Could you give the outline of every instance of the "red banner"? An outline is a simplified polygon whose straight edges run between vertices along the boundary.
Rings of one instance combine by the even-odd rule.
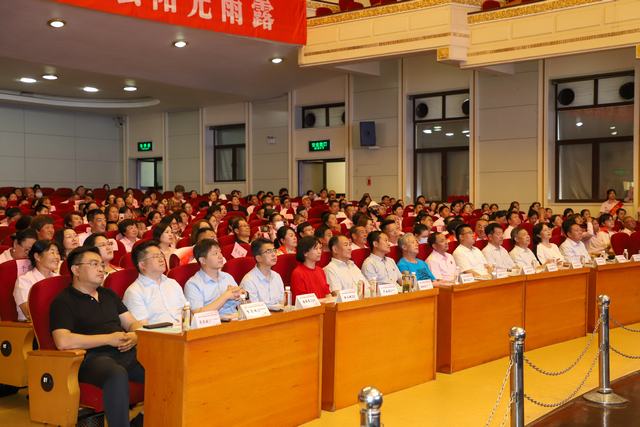
[[[302,45],[306,44],[306,0],[300,0],[53,0],[62,3],[143,19],[231,34]]]

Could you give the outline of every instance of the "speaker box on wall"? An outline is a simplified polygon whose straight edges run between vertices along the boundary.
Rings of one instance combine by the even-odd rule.
[[[371,121],[372,122],[360,122],[360,138],[361,146],[375,146],[376,144],[375,126],[375,122]]]

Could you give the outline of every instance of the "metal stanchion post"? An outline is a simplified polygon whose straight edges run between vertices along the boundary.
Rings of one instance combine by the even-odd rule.
[[[514,327],[509,330],[511,355],[513,362],[513,367],[510,376],[510,390],[513,397],[513,402],[511,406],[511,427],[524,427],[524,371],[523,360],[524,342],[526,335],[525,329],[518,327]]]
[[[626,399],[614,393],[610,387],[610,370],[609,347],[609,310],[610,298],[606,295],[601,295],[597,297],[601,319],[601,323],[599,331],[599,341],[602,354],[600,358],[599,369],[599,382],[600,386],[594,391],[584,394],[583,398],[591,402],[606,405],[613,405],[627,403]]]
[[[381,413],[380,408],[383,402],[383,395],[377,388],[369,386],[364,388],[360,391],[358,396],[360,408],[360,427],[381,427]]]

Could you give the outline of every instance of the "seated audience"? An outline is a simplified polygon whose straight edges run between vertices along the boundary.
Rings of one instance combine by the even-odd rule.
[[[585,241],[585,246],[588,252],[592,255],[596,255],[600,256],[603,252],[609,255],[614,255],[610,240],[612,235],[616,233],[612,230],[615,225],[613,217],[609,214],[603,214],[598,219],[599,228],[595,236]]]
[[[466,224],[461,224],[456,230],[456,236],[459,242],[458,246],[453,253],[453,257],[457,265],[462,273],[469,273],[476,277],[489,275],[487,260],[479,249],[472,245],[475,241],[474,233],[471,227]]]
[[[53,240],[55,230],[54,225],[54,220],[51,216],[45,215],[37,215],[32,218],[30,227],[36,231],[38,235],[38,240]]]
[[[18,321],[30,321],[31,318],[28,305],[28,298],[30,289],[35,283],[50,277],[59,276],[56,272],[59,267],[60,257],[57,245],[52,240],[37,240],[32,246],[28,256],[31,266],[30,271],[19,277],[15,284],[13,294],[18,315]]]
[[[91,229],[84,233],[79,234],[79,241],[81,246],[87,238],[92,234],[101,233],[105,233],[107,220],[105,214],[99,209],[95,209],[88,212],[87,219]]]
[[[332,259],[330,263],[324,267],[324,270],[332,295],[336,296],[340,290],[355,289],[359,281],[362,280],[368,282],[360,270],[351,260],[351,256],[352,250],[351,243],[344,235],[335,235],[330,240],[329,245],[332,255]]]
[[[475,225],[475,240],[488,240],[487,237],[485,230],[489,223],[486,219],[478,219]]]
[[[333,236],[331,229],[326,225],[322,225],[315,230],[314,235],[318,240],[321,246],[322,252],[329,252],[328,244],[330,240]]]
[[[79,242],[78,235],[74,229],[68,227],[64,227],[59,229],[55,232],[54,239],[57,245],[60,252],[60,256],[61,260],[65,259],[71,251],[79,246]]]
[[[37,233],[32,228],[28,228],[18,231],[11,236],[12,242],[11,248],[4,251],[0,256],[0,264],[8,261],[28,258],[32,245],[37,241]]]
[[[121,268],[110,263],[112,262],[114,255],[114,253],[112,241],[108,239],[104,233],[96,233],[98,234],[93,234],[88,237],[83,244],[83,246],[93,246],[99,249],[102,259],[104,263],[105,276],[116,271],[122,270]]]
[[[508,226],[506,230],[505,228],[504,235],[511,239],[513,229],[517,227],[521,224],[521,219],[519,214],[518,211],[510,211],[507,215],[507,220]]]
[[[371,250],[371,254],[364,262],[362,268],[362,273],[369,282],[376,280],[378,284],[391,284],[402,285],[402,275],[394,260],[386,255],[390,252],[390,245],[387,235],[380,231],[370,232],[367,238],[368,244]]]
[[[406,233],[398,240],[398,248],[402,256],[397,265],[400,271],[408,271],[411,273],[416,273],[417,280],[429,280],[436,281],[435,277],[431,272],[427,264],[422,260],[416,258],[419,251],[419,246],[418,241],[412,233]]]
[[[278,255],[289,254],[296,254],[297,239],[296,234],[292,227],[284,226],[277,230],[276,236],[275,246],[278,250]]]
[[[171,254],[175,252],[174,237],[173,231],[170,224],[164,223],[160,223],[153,228],[152,238],[157,244],[159,249],[165,256],[166,261],[168,265]]]
[[[74,250],[68,257],[68,265],[73,278],[72,285],[63,290],[55,299],[51,305],[50,314],[50,329],[57,348],[61,350],[84,349],[87,353],[79,369],[78,380],[93,385],[103,390],[102,398],[106,420],[110,426],[129,426],[129,381],[144,383],[144,368],[138,363],[136,349],[137,339],[134,331],[142,326],[130,313],[115,292],[101,286],[103,278],[100,256],[95,248],[82,247]],[[143,426],[143,417],[142,413],[131,421],[131,426]]]
[[[447,252],[448,248],[448,242],[446,237],[443,233],[435,232],[428,236],[428,243],[433,250],[427,259],[426,262],[435,278],[450,283],[454,281],[457,274],[457,266],[452,255]]]
[[[585,262],[589,260],[590,256],[582,240],[582,228],[574,222],[570,221],[565,221],[563,224],[563,231],[567,238],[560,246],[560,251],[564,259],[569,263],[580,261]]]
[[[241,217],[237,217],[237,218],[233,220],[232,226],[233,234],[235,237],[235,243],[242,244],[249,244],[251,239],[250,235],[251,231],[250,227],[246,221],[246,220]]]
[[[515,227],[512,232],[511,236],[514,243],[514,247],[510,254],[511,258],[519,268],[530,267],[536,268],[540,263],[533,252],[528,247],[531,241],[531,238],[526,229],[519,227]]]
[[[138,239],[138,228],[134,221],[130,219],[126,219],[118,224],[118,229],[122,237],[120,241],[124,245],[126,252],[131,252],[133,246]]]
[[[493,268],[513,269],[516,265],[505,248],[502,246],[504,238],[504,234],[502,226],[496,223],[492,223],[487,226],[485,230],[488,242],[486,246],[482,251],[482,253],[485,257],[489,265]]]
[[[249,294],[253,302],[263,302],[268,305],[284,304],[284,285],[281,276],[271,268],[277,263],[276,251],[272,242],[264,238],[256,238],[251,244],[251,253],[256,261],[256,265],[250,272],[245,275],[240,284]]]
[[[623,219],[622,223],[623,227],[620,231],[630,235],[636,231],[636,222],[633,217],[629,216],[627,216]]]
[[[385,219],[380,226],[380,231],[384,233],[388,238],[390,246],[398,246],[398,240],[400,236],[400,230],[397,225],[394,219]],[[387,218],[391,216],[390,214]]]
[[[330,296],[331,292],[323,269],[315,264],[322,258],[322,246],[317,237],[304,237],[298,244],[296,258],[301,264],[293,270],[291,277],[291,291],[294,305],[298,295],[314,293],[319,299]]]
[[[550,242],[552,231],[547,225],[548,224],[540,223],[534,226],[532,234],[533,234],[534,246],[533,251],[537,258],[540,264],[545,265],[551,263],[563,264],[565,262],[564,258],[557,245]]]
[[[352,250],[361,249],[367,248],[367,233],[365,227],[358,225],[354,225],[349,231],[351,239],[351,246]]]

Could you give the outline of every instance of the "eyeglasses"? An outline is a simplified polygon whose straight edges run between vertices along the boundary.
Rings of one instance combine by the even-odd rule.
[[[31,250],[31,246],[27,247],[26,247],[19,243],[18,245],[25,251],[25,253],[29,254],[30,250]]]
[[[469,232],[461,233],[460,236],[461,236],[469,234],[473,234],[475,232],[473,231],[467,231]]]
[[[90,261],[92,262],[81,263],[75,264],[78,265],[89,265],[93,268],[97,268],[99,267],[102,269],[106,268],[105,267],[105,263],[101,261],[102,262],[94,261]]]
[[[259,255],[270,254],[276,254],[277,252],[278,251],[274,248],[272,248],[267,250],[266,250],[259,254]]]
[[[155,259],[157,260],[164,259],[164,255],[162,254],[154,254],[156,255],[152,255],[140,261],[141,262],[143,262],[150,259]]]

